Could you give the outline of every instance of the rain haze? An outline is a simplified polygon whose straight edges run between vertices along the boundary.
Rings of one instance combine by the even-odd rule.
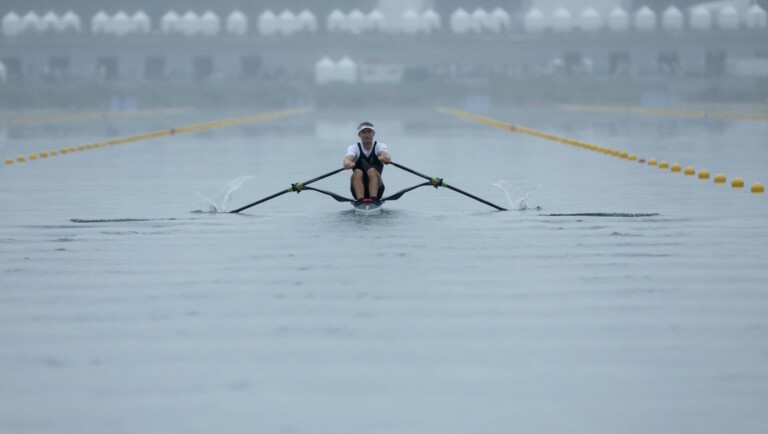
[[[765,433],[768,425],[768,205],[764,191],[768,176],[768,1],[464,0],[360,1],[172,0],[0,0],[0,433],[10,433],[580,433]]]

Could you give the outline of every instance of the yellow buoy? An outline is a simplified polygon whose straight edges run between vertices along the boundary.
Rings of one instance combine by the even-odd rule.
[[[83,151],[85,150],[85,146],[81,145],[79,146],[77,146],[77,150],[79,151]]]
[[[67,148],[61,148],[59,152],[62,154],[67,154],[69,152]]]
[[[74,147],[69,147],[69,151],[73,153],[77,151],[78,150]]]
[[[714,182],[719,184],[727,182],[726,181],[726,177],[724,174],[720,173],[719,173],[714,176]]]
[[[681,165],[679,163],[675,163],[673,164],[672,164],[670,169],[671,169],[672,172],[680,172],[682,169]]]
[[[637,159],[637,155],[635,154],[628,154],[628,159],[631,161],[636,161]]]
[[[48,157],[48,153],[45,151],[43,151],[39,153],[39,157],[43,158],[47,158]]]
[[[744,186],[744,182],[742,178],[737,177],[732,180],[731,185],[734,188],[743,188]]]
[[[26,162],[26,158],[23,155],[16,157],[16,161],[21,163]]]
[[[9,159],[5,159],[5,163],[6,165],[10,165],[13,164],[13,159],[7,158]]]
[[[627,159],[629,155],[626,151],[621,151],[619,155],[621,159]]]
[[[669,164],[667,161],[661,160],[663,161],[659,162],[658,167],[661,169],[665,169],[669,168]]]
[[[687,176],[691,176],[695,174],[696,173],[695,169],[691,166],[687,166],[684,170],[683,173]]]
[[[647,164],[650,166],[656,166],[657,164],[657,160],[652,158],[650,159],[649,159]]]
[[[28,160],[37,160],[37,155],[35,154],[30,154],[28,158],[30,159]]]
[[[757,182],[756,182],[752,184],[751,188],[751,192],[757,194],[764,193],[764,187],[761,183]]]
[[[708,171],[709,170],[703,169],[699,171],[698,178],[701,179],[709,179],[710,177],[710,172]]]
[[[612,156],[619,156],[620,154],[620,152],[618,150],[614,149],[612,149],[610,153],[611,153]]]
[[[52,150],[48,153],[52,156],[56,156],[58,155],[58,151],[54,150]]]
[[[93,149],[93,145],[91,144],[89,144],[84,147],[89,150]]]

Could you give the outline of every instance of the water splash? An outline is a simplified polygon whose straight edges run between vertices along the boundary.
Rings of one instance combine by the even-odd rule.
[[[230,181],[221,188],[216,194],[213,199],[209,199],[198,192],[197,196],[204,200],[207,206],[207,212],[214,213],[223,213],[227,212],[229,201],[233,193],[240,189],[247,181],[256,178],[255,176],[242,176]],[[196,212],[206,212],[201,210],[200,210]]]
[[[540,210],[541,206],[528,207],[527,200],[531,193],[544,186],[541,184],[533,189],[525,192],[517,199],[513,199],[512,192],[516,187],[506,180],[500,180],[491,183],[493,186],[497,187],[503,191],[506,197],[511,209],[522,211],[533,208],[533,209]]]

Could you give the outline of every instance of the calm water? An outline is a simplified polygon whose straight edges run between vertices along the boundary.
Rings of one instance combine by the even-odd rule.
[[[141,142],[0,168],[0,431],[19,433],[148,432],[401,433],[448,432],[764,432],[768,399],[768,229],[768,198],[615,158],[448,117],[430,110],[351,112],[318,110],[295,118]],[[497,119],[716,172],[743,177],[747,183],[768,181],[768,123],[688,120],[581,113],[539,108],[488,111]],[[388,144],[395,161],[506,207],[511,205],[494,182],[505,181],[512,201],[526,196],[529,209],[500,212],[446,189],[421,188],[387,204],[381,216],[355,217],[348,205],[311,191],[287,194],[237,215],[212,213],[199,195],[221,202],[225,185],[240,177],[253,176],[229,197],[230,210],[339,167],[360,120],[377,123],[377,139]],[[220,118],[229,114],[199,112],[166,117],[3,129],[0,153],[6,157]],[[388,194],[423,181],[392,166],[383,172]],[[347,195],[349,171],[313,185]],[[548,214],[614,214],[642,214],[635,217]]]

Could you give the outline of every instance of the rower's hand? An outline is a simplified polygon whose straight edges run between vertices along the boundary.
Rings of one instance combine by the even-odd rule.
[[[383,154],[379,160],[385,164],[391,164],[391,157],[387,154]]]
[[[348,169],[352,169],[355,167],[355,163],[351,161],[347,160],[345,160],[343,164],[343,168],[346,170]]]

